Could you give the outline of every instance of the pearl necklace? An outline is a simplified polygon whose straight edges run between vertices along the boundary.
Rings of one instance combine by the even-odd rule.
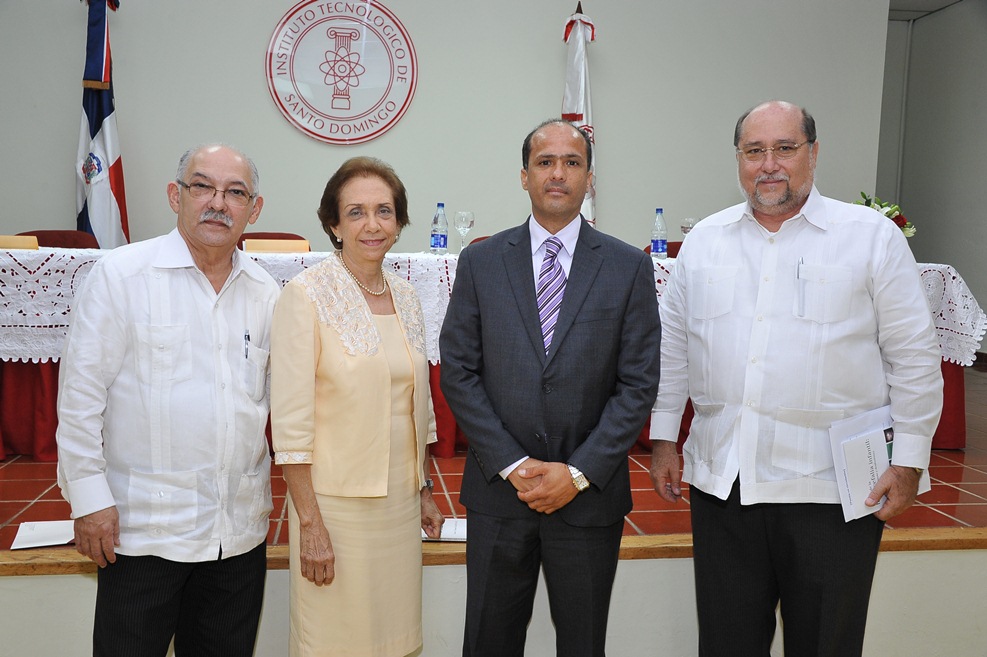
[[[337,251],[336,253],[342,266],[361,289],[374,296],[382,296],[386,291],[388,286],[384,272],[383,265],[381,265],[381,273],[383,284],[381,291],[373,291],[361,282],[348,267],[343,259],[341,251]]]

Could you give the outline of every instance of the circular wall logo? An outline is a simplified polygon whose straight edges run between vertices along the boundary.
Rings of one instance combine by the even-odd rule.
[[[392,12],[375,0],[350,1],[302,0],[285,14],[274,31],[267,51],[266,70],[269,90],[276,105],[289,122],[310,137],[333,144],[357,144],[379,137],[398,122],[411,104],[417,84],[417,58],[408,32]]]

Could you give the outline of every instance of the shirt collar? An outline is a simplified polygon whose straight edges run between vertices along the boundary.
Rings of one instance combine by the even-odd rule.
[[[563,228],[554,234],[561,242],[566,253],[571,257],[574,253],[580,230],[583,217],[579,214]],[[541,247],[545,240],[552,236],[552,233],[549,232],[536,221],[533,216],[529,216],[529,230],[531,241],[531,251],[533,256]]]
[[[195,268],[196,266],[188,246],[176,227],[163,237],[162,245],[153,259],[152,266],[157,268],[168,269]],[[242,272],[254,279],[260,281],[265,280],[266,272],[250,258],[238,249],[234,249],[232,256],[232,268],[230,280],[232,280]]]
[[[791,219],[803,218],[809,223],[822,230],[826,230],[828,226],[828,222],[826,216],[823,198],[814,185],[813,185],[808,196],[799,213]],[[742,205],[743,213],[738,215],[731,221],[724,222],[729,223],[745,218],[756,221],[753,215],[749,201]]]

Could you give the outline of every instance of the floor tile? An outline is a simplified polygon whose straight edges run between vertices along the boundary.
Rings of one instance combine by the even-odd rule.
[[[978,504],[987,506],[987,500],[973,494],[951,485],[937,483],[932,485],[931,491],[923,494],[918,497],[918,501],[927,505],[950,504]]]
[[[688,509],[688,504],[681,500],[676,503],[667,502],[652,489],[645,491],[632,491],[633,511],[662,511],[666,510],[671,511]]]
[[[16,535],[17,531],[19,525],[11,525],[0,528],[0,550],[9,550]]]
[[[37,499],[41,496],[54,485],[54,478],[47,480],[14,480],[0,481],[0,500],[11,501],[33,501]]]
[[[0,502],[0,526],[6,525],[19,514],[28,506],[28,502],[2,501],[4,502]]]
[[[17,480],[42,479],[50,481],[56,479],[57,467],[56,463],[41,463],[29,461],[15,461],[0,467],[0,481]]]
[[[945,483],[987,483],[987,473],[967,467],[958,466],[932,466],[929,470],[929,474],[933,481],[937,481]]]
[[[691,514],[686,510],[680,511],[633,511],[627,516],[631,523],[641,530],[643,534],[649,535],[653,534],[686,533],[691,532]]]
[[[437,484],[440,482],[444,490],[450,494],[458,495],[461,489],[462,478],[462,474],[445,474],[445,473],[438,476]]]
[[[949,527],[958,526],[956,520],[943,514],[931,507],[920,505],[915,505],[900,515],[888,521],[887,526],[891,528],[936,527]]]
[[[648,472],[644,471],[637,471],[633,472],[630,472],[630,481],[632,490],[654,490],[653,485]]]
[[[60,520],[70,520],[71,510],[69,504],[63,501],[39,501],[27,507],[16,519],[17,523],[26,522],[36,522]]]
[[[933,508],[973,527],[983,527],[987,526],[987,504],[979,504],[977,505],[947,505],[943,506],[935,505]]]

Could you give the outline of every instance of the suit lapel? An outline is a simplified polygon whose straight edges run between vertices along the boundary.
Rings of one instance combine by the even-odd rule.
[[[520,317],[536,353],[544,360],[544,344],[538,312],[534,284],[534,274],[532,265],[531,240],[527,221],[517,228],[509,238],[503,255],[506,272],[516,300]]]
[[[581,219],[580,231],[563,298],[550,349],[546,361],[546,366],[551,362],[565,338],[595,281],[603,261],[602,255],[597,251],[601,243],[597,231]],[[537,329],[540,335],[540,322]]]

